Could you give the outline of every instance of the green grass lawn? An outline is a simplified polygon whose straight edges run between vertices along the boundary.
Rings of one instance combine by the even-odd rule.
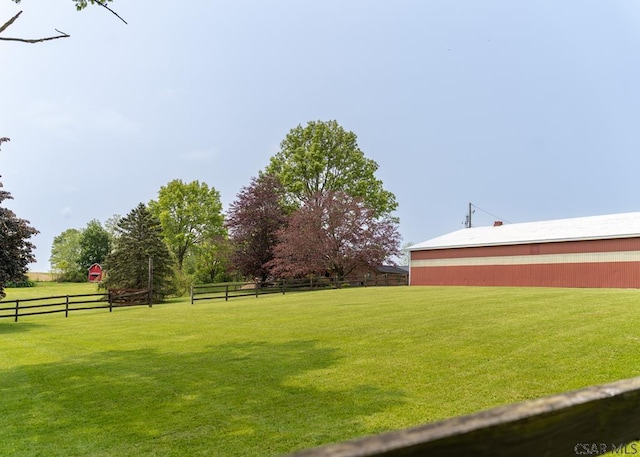
[[[16,323],[0,318],[0,455],[93,456],[273,455],[429,422],[495,406],[640,375],[640,291],[628,290],[425,287],[390,287],[294,293],[189,304],[187,298],[156,306],[75,312],[65,319],[63,315],[29,316]],[[55,284],[28,289],[7,289],[7,299],[55,294],[50,288],[66,287],[69,293],[91,293],[96,286],[80,285],[77,289]]]
[[[5,289],[6,296],[3,301],[19,299],[34,298],[38,298],[50,296],[56,296],[70,294],[86,294],[102,292],[104,290],[98,290],[98,286],[93,283],[69,283],[47,282],[36,282],[35,287],[13,288],[9,288]]]

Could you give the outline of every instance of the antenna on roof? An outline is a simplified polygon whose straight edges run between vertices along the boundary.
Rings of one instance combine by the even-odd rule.
[[[474,209],[473,211],[473,206],[471,202],[469,202],[468,207],[468,213],[465,219],[465,228],[472,228],[472,215],[475,211]]]
[[[465,218],[465,223],[464,221],[465,228],[473,228],[472,221],[472,215],[475,214],[476,210],[477,209],[488,215],[493,217],[502,225],[503,222],[508,223],[512,223],[505,219],[488,212],[469,202],[468,207],[468,212]],[[495,222],[494,225],[495,227]]]

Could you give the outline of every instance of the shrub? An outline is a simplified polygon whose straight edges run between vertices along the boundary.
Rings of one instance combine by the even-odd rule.
[[[26,278],[23,279],[19,281],[15,281],[9,282],[6,284],[6,288],[18,288],[33,287],[35,286],[35,282],[30,280]]]
[[[87,281],[87,276],[85,272],[81,271],[67,271],[63,273],[56,277],[56,282],[69,282],[78,283]]]

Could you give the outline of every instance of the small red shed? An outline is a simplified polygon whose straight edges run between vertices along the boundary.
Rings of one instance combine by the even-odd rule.
[[[103,270],[100,264],[96,263],[94,263],[89,267],[88,272],[88,281],[91,282],[99,282],[102,280],[103,274]]]

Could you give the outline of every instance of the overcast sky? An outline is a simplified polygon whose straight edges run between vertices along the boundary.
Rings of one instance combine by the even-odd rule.
[[[495,216],[511,223],[636,211],[640,184],[640,0],[493,1],[341,0],[114,1],[111,5],[129,24],[96,5],[78,13],[70,0],[23,0],[21,4],[0,0],[0,24],[22,9],[24,14],[1,35],[36,39],[62,30],[72,37],[39,44],[0,42],[0,136],[12,137],[0,153],[0,180],[16,199],[7,205],[38,229],[35,271],[48,271],[52,238],[68,228],[83,228],[92,218],[103,222],[114,214],[125,215],[138,204],[155,198],[160,187],[175,178],[205,182],[219,191],[225,208],[268,162],[289,130],[310,120],[334,120],[357,134],[361,150],[379,164],[378,176],[399,201],[400,229],[405,242],[420,242],[463,227],[468,201],[493,215],[476,210],[474,223],[490,226]]]

